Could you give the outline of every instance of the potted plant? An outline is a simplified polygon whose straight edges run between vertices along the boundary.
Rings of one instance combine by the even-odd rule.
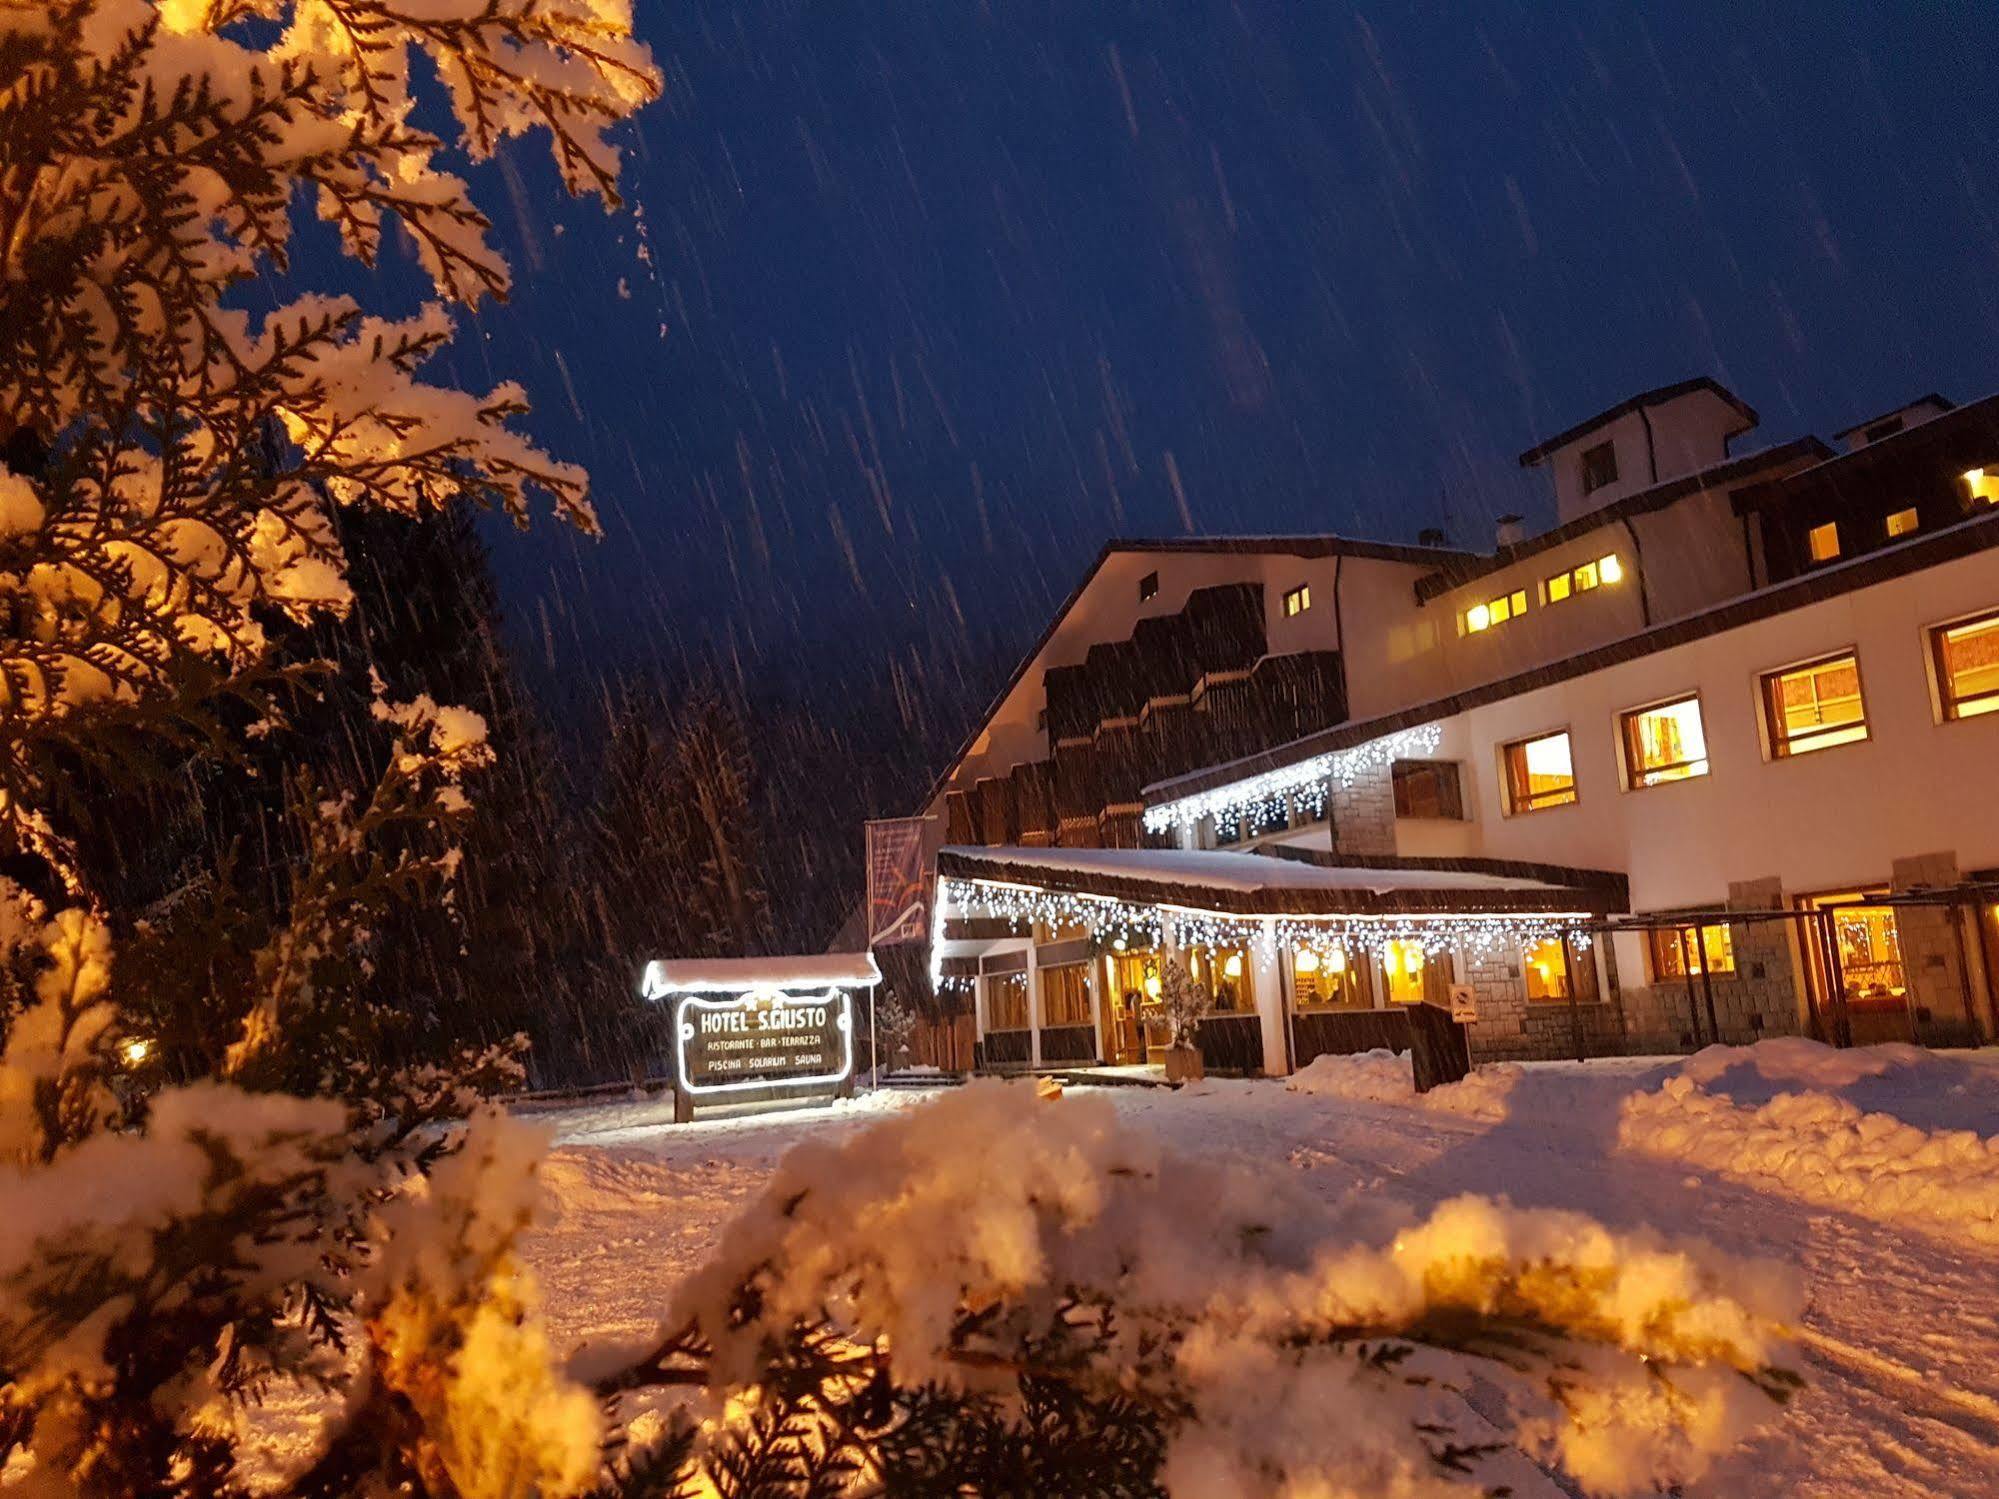
[[[1168,1030],[1169,1041],[1165,1054],[1165,1071],[1169,1082],[1199,1081],[1205,1074],[1203,1058],[1196,1042],[1199,1026],[1212,1007],[1212,1000],[1205,988],[1196,981],[1177,957],[1168,957],[1163,967],[1159,1008]]]

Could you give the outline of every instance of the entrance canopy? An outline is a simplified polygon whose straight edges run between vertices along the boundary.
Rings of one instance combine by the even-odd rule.
[[[932,979],[939,987],[971,978],[978,966],[966,961],[1034,931],[1082,931],[1098,941],[1137,945],[1236,946],[1258,941],[1281,947],[1345,947],[1378,952],[1390,943],[1417,943],[1435,951],[1462,944],[1478,951],[1513,950],[1518,942],[1578,933],[1629,904],[1625,877],[1605,872],[1486,859],[1347,858],[1290,849],[1271,854],[1177,849],[1063,849],[952,846],[940,850]]]
[[[773,956],[741,959],[655,959],[646,965],[641,988],[642,996],[655,999],[679,992],[718,993],[747,993],[765,989],[785,991],[806,988],[860,988],[878,983],[881,975],[870,952]]]

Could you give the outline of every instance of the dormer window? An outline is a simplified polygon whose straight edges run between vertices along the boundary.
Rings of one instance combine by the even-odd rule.
[[[1138,585],[1138,598],[1141,603],[1151,600],[1159,594],[1159,575],[1157,571],[1153,571],[1141,578]]]
[[[1607,441],[1584,450],[1581,456],[1581,472],[1582,490],[1586,495],[1616,482],[1619,477],[1614,444]]]
[[[1282,602],[1284,616],[1288,618],[1301,614],[1311,608],[1311,598],[1309,586],[1302,584],[1285,592]]]

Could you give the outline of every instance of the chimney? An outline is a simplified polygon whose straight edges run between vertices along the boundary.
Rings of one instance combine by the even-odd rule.
[[[1419,530],[1417,538],[1418,545],[1429,547],[1444,547],[1449,544],[1447,532],[1440,528],[1432,527]]]
[[[1500,550],[1507,550],[1520,544],[1525,538],[1522,516],[1515,514],[1506,514],[1498,517],[1496,524],[1496,537],[1497,545]]]

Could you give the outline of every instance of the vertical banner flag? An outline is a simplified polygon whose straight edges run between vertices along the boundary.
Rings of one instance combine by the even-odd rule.
[[[923,941],[928,938],[927,883],[924,849],[924,817],[869,821],[866,825],[866,850],[870,946]]]

